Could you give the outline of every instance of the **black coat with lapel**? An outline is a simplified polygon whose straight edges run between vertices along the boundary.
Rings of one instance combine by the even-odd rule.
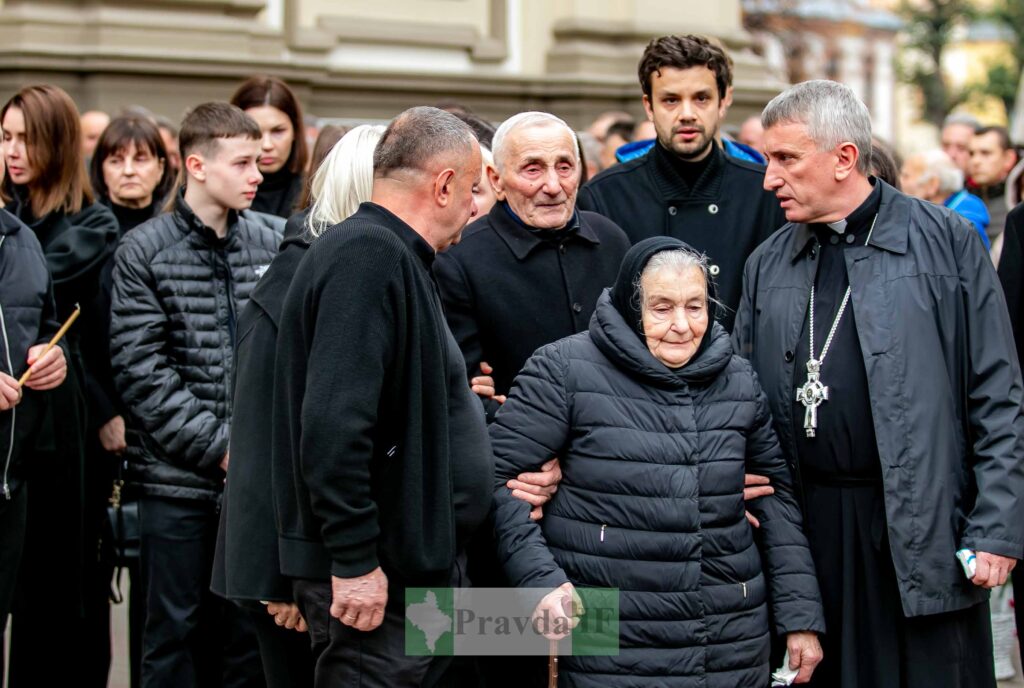
[[[596,213],[578,212],[578,231],[566,230],[565,238],[557,243],[539,238],[511,215],[505,203],[497,203],[488,215],[469,226],[460,243],[438,257],[434,270],[440,286],[448,323],[465,357],[469,377],[478,375],[481,360],[492,365],[497,394],[507,394],[526,360],[540,347],[586,329],[602,289],[613,284],[623,257],[631,244],[620,227]]]

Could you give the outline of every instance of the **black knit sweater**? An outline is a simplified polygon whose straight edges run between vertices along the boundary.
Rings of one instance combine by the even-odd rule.
[[[327,231],[310,248],[297,271],[285,301],[279,333],[275,388],[274,461],[291,460],[295,477],[293,517],[280,525],[282,569],[293,568],[289,575],[355,577],[382,566],[392,582],[446,582],[456,551],[456,506],[469,504],[483,516],[490,502],[490,493],[480,481],[474,481],[471,495],[454,494],[467,462],[480,462],[475,474],[491,475],[489,450],[467,454],[449,438],[452,403],[451,369],[465,366],[450,338],[430,271],[435,252],[408,225],[380,206],[365,202],[351,218]],[[328,556],[319,560],[330,569],[317,571],[316,546],[322,542]],[[473,422],[484,425],[481,412]]]

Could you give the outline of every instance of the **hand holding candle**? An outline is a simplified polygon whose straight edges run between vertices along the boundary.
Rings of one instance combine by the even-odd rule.
[[[27,362],[30,366],[17,382],[19,386],[26,386],[34,390],[41,391],[51,389],[60,385],[66,376],[67,368],[66,361],[62,350],[56,346],[67,331],[81,313],[80,306],[76,305],[75,310],[64,324],[47,344],[34,346],[29,349]]]

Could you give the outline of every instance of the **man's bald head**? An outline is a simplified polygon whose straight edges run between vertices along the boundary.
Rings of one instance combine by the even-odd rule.
[[[95,110],[91,110],[82,114],[80,118],[82,133],[82,145],[83,153],[86,159],[91,158],[100,137],[110,122],[110,116],[104,112]]]

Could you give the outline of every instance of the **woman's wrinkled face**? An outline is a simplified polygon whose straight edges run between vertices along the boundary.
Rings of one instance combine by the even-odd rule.
[[[157,157],[146,147],[138,147],[134,141],[130,141],[126,147],[109,154],[102,162],[102,171],[111,201],[118,205],[139,208],[149,205],[153,199],[153,194],[163,175],[165,160]]]
[[[276,107],[266,105],[250,108],[244,111],[256,121],[262,131],[260,156],[258,162],[260,172],[265,175],[277,172],[286,164],[291,155],[292,149],[296,134],[293,126],[287,114]]]
[[[707,287],[702,270],[697,265],[680,271],[673,268],[663,268],[644,273],[641,281],[642,305],[642,323],[645,340],[652,355],[669,368],[680,368],[689,362],[698,349],[709,324],[707,297]]]

